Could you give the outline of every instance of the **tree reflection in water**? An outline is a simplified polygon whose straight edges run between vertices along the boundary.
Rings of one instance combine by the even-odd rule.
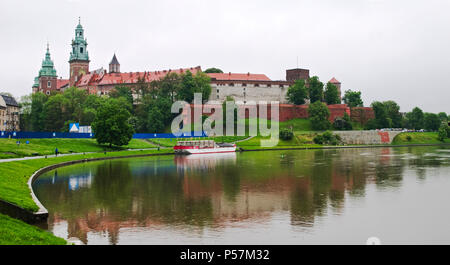
[[[111,244],[117,244],[121,228],[136,228],[157,229],[163,226],[201,232],[205,228],[224,229],[235,223],[254,221],[261,222],[268,221],[274,213],[289,213],[291,226],[313,227],[317,217],[343,213],[347,197],[360,198],[365,196],[366,186],[372,184],[381,190],[401,188],[405,168],[416,171],[423,178],[427,169],[449,165],[449,159],[443,159],[437,148],[409,148],[389,148],[256,152],[208,155],[139,158],[92,162],[59,168],[45,174],[34,183],[35,193],[50,212],[49,229],[62,222],[67,221],[68,238],[75,237],[88,244],[88,233],[97,233],[107,235]]]

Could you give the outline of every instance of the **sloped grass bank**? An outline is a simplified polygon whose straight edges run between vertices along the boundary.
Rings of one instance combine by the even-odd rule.
[[[73,153],[89,152],[114,151],[130,149],[139,149],[154,148],[157,147],[146,141],[138,139],[132,139],[127,146],[109,148],[109,145],[99,145],[95,139],[71,139],[56,138],[52,139],[0,139],[0,159],[23,157],[37,155],[47,155],[54,154],[56,147],[61,154]],[[29,144],[25,144],[28,140]],[[19,145],[16,143],[20,141]]]
[[[401,133],[396,136],[393,140],[392,144],[394,145],[423,144],[435,144],[450,143],[450,138],[445,139],[444,143],[438,139],[438,133],[436,132],[404,132],[406,133]]]
[[[51,233],[34,226],[25,223],[21,221],[2,214],[0,214],[0,245],[65,245],[67,244],[66,240],[55,236]]]

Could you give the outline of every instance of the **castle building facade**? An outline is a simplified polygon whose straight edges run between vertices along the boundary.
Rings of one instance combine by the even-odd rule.
[[[66,88],[73,86],[84,89],[90,94],[107,95],[118,85],[130,87],[136,97],[135,89],[139,80],[143,80],[147,83],[160,79],[170,73],[184,74],[187,70],[195,74],[202,71],[200,66],[186,68],[157,71],[131,72],[125,73],[121,72],[120,64],[115,53],[110,62],[108,71],[103,68],[91,71],[89,67],[90,60],[87,48],[88,44],[84,34],[84,30],[79,20],[75,30],[75,36],[71,44],[72,48],[69,59],[70,74],[69,79],[58,78],[53,62],[51,59],[48,45],[41,69],[35,80],[33,87],[33,92],[42,92],[48,95],[53,91],[62,92]],[[212,89],[209,100],[218,101],[223,101],[230,97],[237,101],[241,101],[245,103],[249,101],[253,101],[257,102],[262,101],[278,101],[281,103],[287,103],[286,95],[289,87],[298,79],[306,80],[310,77],[309,70],[305,69],[297,68],[286,70],[286,80],[272,80],[263,74],[243,73],[207,73],[211,79],[211,87]],[[334,78],[329,81],[336,84],[340,95],[340,89],[341,83]]]

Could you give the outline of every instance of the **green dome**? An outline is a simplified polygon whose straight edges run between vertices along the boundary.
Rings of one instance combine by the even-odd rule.
[[[50,57],[49,47],[47,43],[47,51],[45,57],[45,58],[42,63],[42,66],[39,72],[39,77],[44,76],[57,77],[56,71],[54,68],[54,64]]]
[[[89,61],[89,55],[87,49],[87,41],[84,37],[84,32],[83,28],[80,23],[79,23],[76,28],[75,33],[75,39],[72,40],[72,52],[70,53],[70,57],[69,62],[75,60],[85,61]]]
[[[34,83],[32,87],[34,88],[35,87],[39,87],[39,77],[35,77],[34,79]]]

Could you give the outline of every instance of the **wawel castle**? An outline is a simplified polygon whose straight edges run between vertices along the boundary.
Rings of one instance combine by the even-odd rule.
[[[144,80],[149,83],[155,80],[159,80],[167,74],[173,72],[180,74],[190,71],[193,75],[202,70],[200,66],[177,69],[137,72],[121,72],[120,65],[115,53],[109,65],[109,71],[102,69],[92,70],[88,67],[90,62],[86,39],[84,35],[84,30],[80,22],[79,22],[75,30],[75,37],[72,41],[72,48],[69,59],[70,71],[70,75],[68,79],[59,78],[50,55],[50,51],[48,46],[40,71],[33,84],[33,93],[38,92],[42,92],[48,95],[53,91],[63,91],[67,88],[73,86],[87,90],[89,94],[108,95],[112,89],[119,85],[125,86],[129,86],[133,92],[139,79]],[[248,101],[278,101],[281,103],[286,103],[286,93],[289,86],[299,79],[309,79],[309,70],[296,68],[286,71],[286,80],[280,81],[273,81],[263,74],[243,73],[210,73],[212,92],[211,90],[210,100],[224,101],[229,95],[236,101],[243,101],[244,103]],[[336,84],[340,93],[340,82],[334,78],[329,81]]]

